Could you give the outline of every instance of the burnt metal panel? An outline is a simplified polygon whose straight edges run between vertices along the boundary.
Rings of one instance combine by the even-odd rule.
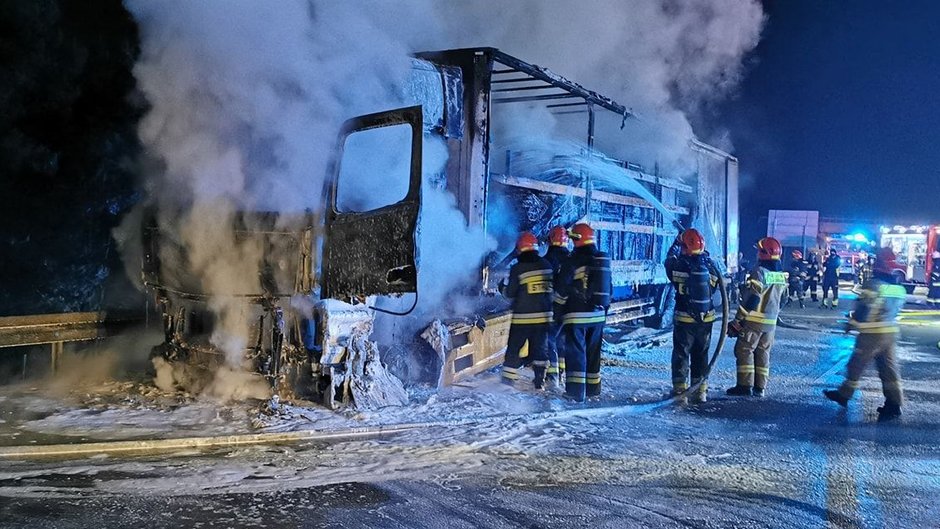
[[[340,134],[332,173],[330,206],[326,221],[322,268],[321,298],[351,300],[373,295],[401,294],[417,291],[416,236],[421,196],[423,118],[421,106],[414,106],[350,119],[344,125]],[[404,199],[394,204],[363,212],[340,212],[337,207],[337,190],[345,139],[354,132],[409,123],[412,133],[409,189]]]
[[[255,303],[271,297],[288,297],[298,292],[309,293],[312,280],[312,242],[315,217],[311,211],[301,214],[285,214],[258,211],[238,212],[232,220],[231,229],[236,244],[256,244],[260,254],[258,282],[247,281],[240,291],[207,291],[200,275],[191,269],[187,247],[177,239],[173,231],[162,228],[155,208],[150,207],[145,213],[142,225],[142,280],[146,286],[168,293],[173,293],[189,299],[203,299],[216,295],[224,295],[249,298]]]

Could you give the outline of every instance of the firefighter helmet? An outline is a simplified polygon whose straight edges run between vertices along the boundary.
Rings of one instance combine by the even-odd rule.
[[[569,239],[568,232],[562,225],[557,225],[552,227],[549,233],[549,241],[552,246],[567,246]]]
[[[791,252],[791,256],[795,259],[802,259],[803,257],[803,253],[799,250],[794,250]]]
[[[699,255],[703,253],[705,249],[705,241],[702,235],[698,230],[690,228],[683,231],[681,235],[682,253],[686,255]]]
[[[877,251],[873,269],[876,272],[891,274],[900,267],[897,262],[895,252],[889,247],[882,247]]]
[[[569,234],[574,241],[574,247],[580,247],[595,243],[595,238],[594,231],[587,223],[578,223],[573,226]]]
[[[780,260],[782,252],[781,246],[778,240],[772,237],[764,237],[757,243],[758,253],[758,260]]]
[[[538,246],[538,238],[530,232],[523,232],[518,239],[516,245],[516,251],[520,253],[537,250]]]

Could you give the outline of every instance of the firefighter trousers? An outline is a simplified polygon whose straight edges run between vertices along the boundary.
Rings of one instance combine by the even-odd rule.
[[[789,287],[788,294],[788,304],[790,299],[795,299],[802,300],[804,297],[804,290],[802,282],[790,282],[788,286]]]
[[[846,399],[851,398],[859,385],[859,381],[867,365],[874,359],[881,380],[883,393],[887,402],[900,406],[903,401],[903,392],[896,359],[895,348],[896,333],[863,333],[858,336],[851,358],[848,363],[846,379],[840,387],[838,392]]]
[[[927,300],[928,304],[935,307],[940,305],[940,285],[934,285],[932,284],[929,288],[927,296]]]
[[[674,326],[673,337],[672,368],[672,374],[673,392],[678,393],[686,390],[690,384],[694,385],[704,378],[708,362],[708,350],[710,343],[713,326],[713,322],[701,323],[681,323],[677,322]],[[703,393],[707,392],[707,387],[703,383],[698,392]]]
[[[523,361],[520,357],[520,352],[523,346],[528,342],[528,363],[531,363],[535,376],[534,381],[535,387],[541,388],[543,383],[548,365],[548,359],[546,347],[546,342],[549,331],[549,324],[511,324],[510,329],[504,363],[502,367],[502,382],[511,385],[520,378]]]
[[[810,279],[805,282],[805,285],[808,291],[812,301],[814,302],[818,301],[818,296],[817,291],[818,287],[818,283],[816,279]]]
[[[594,323],[590,324],[571,324],[565,325],[566,347],[566,366],[565,389],[567,396],[577,401],[583,401],[586,397],[599,395],[601,388],[600,368],[601,360],[601,352],[604,323]]]
[[[822,295],[823,303],[826,303],[827,298],[830,291],[831,291],[833,300],[833,306],[838,306],[838,279],[824,279],[822,283]]]
[[[565,369],[565,359],[564,355],[565,349],[565,335],[561,323],[552,323],[549,327],[547,339],[547,359],[549,363],[547,373],[547,378],[557,378]]]
[[[737,385],[765,389],[769,378],[769,354],[775,338],[775,327],[768,330],[756,330],[746,329],[742,330],[735,345],[735,352],[737,372]]]

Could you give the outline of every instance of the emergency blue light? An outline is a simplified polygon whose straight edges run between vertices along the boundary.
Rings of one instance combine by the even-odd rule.
[[[857,233],[852,236],[853,240],[857,242],[868,242],[868,241],[867,237],[863,234],[859,233]]]

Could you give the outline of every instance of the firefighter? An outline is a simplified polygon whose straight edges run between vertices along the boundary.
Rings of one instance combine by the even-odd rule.
[[[535,376],[534,385],[536,389],[542,389],[548,364],[546,348],[546,340],[552,318],[552,270],[548,262],[538,255],[538,240],[533,234],[526,232],[519,237],[516,245],[517,261],[510,269],[508,285],[504,288],[504,295],[512,301],[512,317],[504,363],[502,367],[502,381],[511,386],[518,380],[523,363],[519,353],[527,341],[529,354]]]
[[[570,236],[573,240],[575,249],[561,267],[555,287],[556,317],[560,317],[564,326],[566,367],[565,397],[582,403],[586,397],[599,397],[601,388],[600,370],[602,337],[612,293],[610,258],[596,248],[594,231],[587,223],[578,223],[571,229]]]
[[[928,287],[927,303],[934,308],[940,308],[940,251],[936,251],[932,253],[932,263],[930,273],[930,281]]]
[[[851,314],[846,328],[856,328],[859,334],[852,354],[848,362],[846,378],[838,390],[825,390],[824,395],[829,399],[845,407],[858,387],[862,372],[873,359],[876,363],[886,403],[878,409],[880,423],[900,417],[903,394],[895,353],[895,342],[898,331],[897,317],[905,302],[906,294],[905,289],[897,283],[897,279],[892,272],[897,267],[896,258],[892,248],[880,248],[877,253],[872,273],[873,277],[862,286],[854,310]]]
[[[819,301],[817,293],[818,281],[821,271],[817,257],[815,253],[811,251],[808,256],[805,267],[806,277],[805,287],[809,292],[811,300],[814,304]]]
[[[794,298],[798,299],[800,308],[805,308],[804,299],[804,290],[803,283],[806,276],[806,270],[802,252],[794,249],[791,253],[791,259],[788,274],[788,291],[786,305],[788,307]]]
[[[684,230],[676,243],[681,247],[681,255],[671,255],[665,262],[666,274],[675,287],[675,302],[672,363],[673,396],[685,392],[689,386],[702,382],[695,395],[695,400],[704,403],[707,399],[707,382],[703,382],[708,362],[708,352],[715,316],[713,296],[720,279],[713,272],[716,268],[705,250],[705,242],[701,233],[694,229]]]
[[[553,322],[550,327],[547,341],[549,365],[547,375],[548,386],[554,385],[565,369],[564,347],[558,345],[563,344],[564,338],[561,332],[561,324]],[[550,265],[553,271],[553,281],[557,278],[562,265],[567,259],[569,255],[569,237],[567,229],[557,224],[549,232],[549,245],[544,258]]]
[[[735,319],[729,323],[728,336],[737,338],[735,349],[737,373],[737,384],[726,391],[727,395],[740,396],[752,395],[759,397],[764,396],[769,376],[769,353],[774,342],[777,319],[780,309],[780,304],[787,288],[787,274],[783,272],[780,260],[782,251],[779,241],[771,237],[765,237],[758,242],[758,265],[749,273],[745,298],[739,307]]]
[[[838,289],[839,283],[838,270],[841,265],[841,259],[835,249],[830,249],[829,255],[823,263],[822,292],[822,308],[834,308],[838,307]],[[833,299],[830,306],[828,295],[831,290]]]

